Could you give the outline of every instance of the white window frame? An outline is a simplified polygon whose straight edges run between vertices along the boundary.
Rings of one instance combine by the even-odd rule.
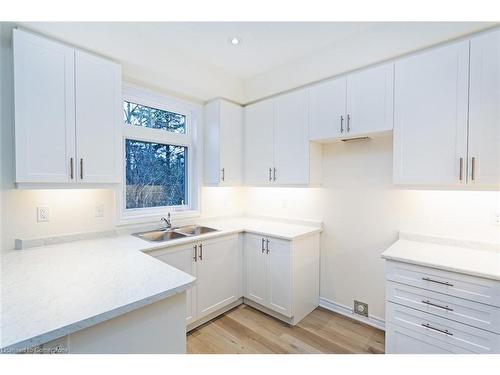
[[[186,116],[186,134],[125,124],[122,120],[122,134],[120,151],[121,169],[121,183],[116,193],[117,200],[116,205],[118,213],[118,225],[159,221],[161,217],[165,216],[170,212],[174,218],[183,218],[200,216],[200,189],[201,183],[199,169],[201,165],[201,149],[199,133],[202,111],[201,105],[154,92],[131,84],[123,83],[123,101],[128,101],[154,108],[181,114]],[[183,146],[188,148],[186,179],[187,183],[187,205],[126,209],[125,154],[125,145],[126,139],[130,139],[163,144]]]

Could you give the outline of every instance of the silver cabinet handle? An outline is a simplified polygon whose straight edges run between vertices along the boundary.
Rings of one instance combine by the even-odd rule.
[[[340,132],[342,133],[344,132],[344,128],[343,124],[344,122],[344,118],[342,114],[340,117]]]
[[[422,280],[427,281],[444,285],[453,287],[454,285],[448,282],[445,282],[431,279],[431,278],[426,277],[422,277]]]
[[[264,245],[265,241],[264,237],[263,239],[262,237],[261,250],[263,254],[265,251]]]
[[[435,331],[448,335],[452,336],[454,335],[447,330],[444,330],[437,328],[431,326],[430,324],[426,323],[422,323],[421,326],[422,326]]]
[[[70,177],[72,181],[74,178],[74,159],[72,158],[70,158]]]
[[[199,245],[200,252],[199,256],[199,260],[202,261],[203,259],[203,245],[201,242]]]
[[[223,183],[225,180],[225,168],[222,168],[221,171],[221,179]]]
[[[476,177],[476,166],[475,159],[477,158],[473,157],[471,159],[471,180],[474,181],[475,181]]]
[[[276,181],[276,173],[277,169],[275,168],[273,168],[273,181]]]
[[[81,158],[80,161],[80,179],[83,180],[83,158]]]
[[[269,168],[269,181],[272,181],[272,168]]]
[[[433,303],[427,300],[422,300],[421,302],[427,305],[428,305],[439,308],[449,311],[453,311],[453,309],[448,307],[449,306],[443,306],[436,304]]]
[[[270,242],[267,238],[266,240],[266,253],[268,254],[270,253],[269,246],[269,242]]]
[[[349,113],[347,116],[347,132],[350,132],[350,123],[351,117]]]
[[[198,246],[196,245],[194,245],[194,261],[197,262],[197,250]]]
[[[463,161],[464,161],[463,157],[460,157],[459,162],[459,180],[462,181],[463,181],[463,168],[464,164]]]

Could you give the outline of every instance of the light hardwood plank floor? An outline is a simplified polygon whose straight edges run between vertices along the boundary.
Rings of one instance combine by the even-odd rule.
[[[187,340],[187,352],[191,354],[242,354],[327,353],[384,353],[384,332],[378,329],[322,308],[317,308],[296,326],[291,326],[246,305],[241,305],[188,333]]]

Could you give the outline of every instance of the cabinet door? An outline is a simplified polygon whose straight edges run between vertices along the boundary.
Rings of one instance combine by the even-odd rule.
[[[292,280],[291,263],[291,242],[270,238],[267,245],[269,250],[268,258],[268,276],[267,280],[268,300],[268,307],[273,310],[278,312],[286,316],[291,317]]]
[[[76,51],[75,57],[76,109],[76,127],[78,174],[78,181],[92,183],[119,183],[119,168],[120,132],[122,112],[121,69],[118,64],[81,51]]]
[[[309,90],[309,136],[310,140],[324,140],[326,139],[340,137],[346,128],[346,78],[343,77],[338,79],[332,80],[312,86]]]
[[[266,185],[272,183],[270,171],[274,165],[274,104],[274,100],[265,100],[245,107],[244,112],[244,176],[245,184],[250,185]]]
[[[274,156],[276,172],[275,179],[276,183],[284,185],[309,184],[309,171],[310,164],[309,155],[308,116],[308,94],[307,90],[299,90],[276,98],[276,114],[274,136]]]
[[[356,136],[384,131],[388,131],[393,129],[393,94],[394,72],[394,63],[391,63],[363,70],[348,76],[347,81],[347,111],[346,134],[349,136]]]
[[[173,249],[166,253],[155,257],[171,266],[191,275],[196,277],[196,264],[194,261],[194,247],[189,245]],[[196,320],[196,311],[195,306],[197,286],[194,286],[186,291],[186,297],[187,304],[186,313],[186,325]]]
[[[456,185],[465,182],[465,170],[460,171],[460,165],[466,165],[467,141],[468,74],[469,48],[469,41],[464,41],[423,52],[395,62],[395,111],[394,134],[394,183],[399,184],[434,185]]]
[[[15,116],[16,182],[54,183],[75,181],[71,177],[71,161],[75,162],[74,66],[74,49],[59,43],[14,28],[13,35]]]
[[[500,30],[481,35],[471,40],[470,71],[469,144],[469,182],[487,185],[500,185]],[[474,176],[472,176],[472,158],[474,158]]]
[[[249,234],[244,234],[244,248],[245,270],[246,277],[245,290],[245,297],[255,302],[266,305],[267,271],[267,258],[265,248],[265,239],[260,236]]]
[[[219,144],[220,164],[220,181],[222,185],[241,185],[242,179],[242,107],[236,104],[222,100],[220,103],[220,140]]]
[[[239,293],[239,279],[241,276],[239,264],[241,258],[239,253],[237,236],[229,236],[203,242],[198,248],[197,277],[198,277],[197,290],[197,319],[201,318],[235,301],[240,297]]]

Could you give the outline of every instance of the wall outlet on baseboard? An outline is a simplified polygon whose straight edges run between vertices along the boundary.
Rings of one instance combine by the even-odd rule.
[[[354,304],[354,313],[360,315],[367,317],[368,317],[368,304],[363,302],[357,301],[355,299]]]
[[[496,211],[498,212],[493,212],[491,216],[491,224],[493,225],[500,226],[500,211]]]

